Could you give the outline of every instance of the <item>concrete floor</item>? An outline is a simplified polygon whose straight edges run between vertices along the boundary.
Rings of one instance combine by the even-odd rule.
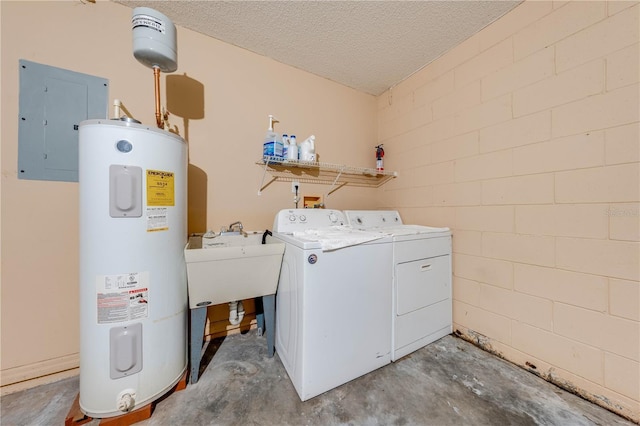
[[[634,425],[620,417],[565,391],[454,336],[448,336],[398,361],[305,402],[300,401],[277,355],[267,359],[266,340],[253,330],[246,334],[230,336],[222,342],[214,341],[206,348],[199,382],[171,395],[158,403],[152,417],[138,425],[551,425]],[[24,425],[61,425],[78,391],[78,378],[75,377],[2,397],[0,422],[3,426]]]

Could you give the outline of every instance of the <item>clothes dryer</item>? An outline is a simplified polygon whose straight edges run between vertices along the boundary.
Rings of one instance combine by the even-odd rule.
[[[392,362],[452,332],[452,300],[451,233],[449,228],[439,228],[416,225],[404,224],[398,211],[344,211],[348,223],[355,228],[385,235],[391,234],[393,239],[392,318]]]
[[[312,209],[281,210],[274,220],[273,237],[285,243],[285,248],[276,299],[276,350],[301,400],[304,401],[390,363],[391,357],[391,313],[392,243],[390,237],[380,233],[357,230],[347,226],[344,214],[338,210]]]

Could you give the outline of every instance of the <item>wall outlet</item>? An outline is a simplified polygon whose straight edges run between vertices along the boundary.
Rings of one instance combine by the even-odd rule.
[[[293,181],[291,184],[291,192],[295,194],[297,192],[296,189],[299,191],[300,189],[300,185],[298,181]]]

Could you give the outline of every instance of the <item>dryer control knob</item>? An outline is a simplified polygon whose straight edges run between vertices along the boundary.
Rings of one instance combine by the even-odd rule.
[[[299,218],[302,222],[306,221],[306,216],[302,215],[301,214]]]
[[[290,221],[293,222],[297,219],[296,218],[295,215],[290,215],[289,218]]]
[[[337,222],[338,218],[336,214],[335,216],[335,213],[330,213],[329,216],[329,220],[333,223]]]

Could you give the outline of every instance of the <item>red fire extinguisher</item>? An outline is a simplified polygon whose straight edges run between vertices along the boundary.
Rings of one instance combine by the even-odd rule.
[[[383,144],[379,144],[381,145],[376,146],[376,167],[377,171],[384,171],[383,162],[384,153]]]

